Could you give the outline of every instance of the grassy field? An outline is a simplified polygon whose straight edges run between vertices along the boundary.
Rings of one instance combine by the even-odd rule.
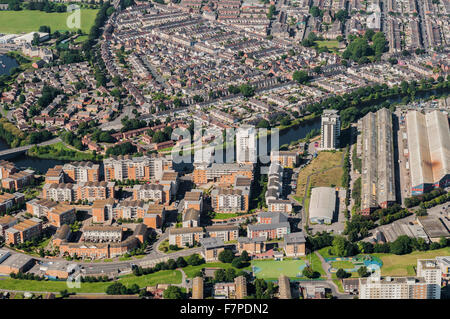
[[[226,269],[233,268],[238,272],[241,270],[251,270],[251,266],[239,269],[232,267],[232,265],[228,263],[214,262],[212,263],[207,263],[196,266],[192,266],[190,265],[184,268],[183,269],[185,273],[188,278],[193,278],[196,272],[200,271],[204,268],[219,268]]]
[[[262,278],[266,280],[277,280],[281,273],[293,279],[298,278],[298,274],[302,272],[303,269],[306,265],[305,261],[301,260],[285,260],[281,261],[269,260],[255,260],[251,262],[252,267],[256,267],[261,269],[254,274],[258,278]]]
[[[217,213],[215,214],[213,219],[224,219],[236,217],[239,215],[235,213]]]
[[[88,38],[88,36],[86,35],[81,36],[77,37],[74,41],[74,43],[81,43],[87,40]]]
[[[22,10],[24,11],[0,11],[0,33],[17,33],[38,31],[39,27],[43,25],[50,26],[52,32],[57,31],[76,31],[77,28],[70,29],[67,25],[67,19],[72,13],[68,12],[60,13],[48,13],[40,11]],[[85,33],[89,33],[90,29],[93,24],[98,10],[88,9],[82,9],[80,17],[80,27]]]
[[[424,252],[416,251],[410,254],[405,255],[385,254],[376,253],[372,255],[374,255],[381,259],[383,263],[381,270],[381,275],[392,276],[400,276],[415,275],[415,268],[417,264],[417,259],[427,259],[434,258],[437,256],[450,256],[450,247],[440,249],[427,251]]]
[[[416,274],[415,269],[417,263],[417,259],[428,259],[433,258],[437,256],[446,256],[450,255],[450,246],[445,248],[421,252],[422,251],[416,251],[406,255],[400,255],[379,253],[369,254],[369,255],[377,257],[382,261],[383,265],[381,268],[381,274],[384,276],[410,276]],[[325,258],[336,257],[328,252],[330,247],[326,247],[319,250],[319,253]],[[335,261],[337,262],[333,262],[333,266],[337,268],[334,264],[339,262]],[[338,261],[342,263],[346,261]],[[357,276],[352,274],[352,277]],[[344,268],[343,266],[338,268]]]
[[[0,277],[0,288],[3,289],[27,291],[58,292],[66,289],[70,292],[91,293],[104,293],[108,286],[112,284],[111,282],[81,283],[81,288],[68,288],[66,281],[46,281],[24,280],[13,279],[8,277]],[[120,278],[118,281],[127,286],[131,286],[132,284],[136,284],[140,287],[153,286],[158,283],[177,284],[181,283],[182,276],[180,271],[174,270],[166,270],[155,273],[138,277],[130,274]]]
[[[330,49],[334,48],[338,48],[339,46],[339,41],[335,40],[325,40],[323,41],[316,41],[316,44],[320,47],[318,48],[324,47],[328,47]]]
[[[343,168],[341,167],[338,167],[331,169],[328,171],[311,176],[310,180],[311,184],[315,187],[326,186],[324,187],[342,186],[341,184],[343,172]]]
[[[79,151],[74,149],[68,148],[63,142],[59,142],[51,145],[42,146],[38,147],[38,151],[36,152],[32,149],[29,150],[28,153],[29,156],[41,158],[46,159],[73,160],[83,161],[84,160],[93,160],[94,156],[91,151]]]
[[[345,292],[343,288],[341,280],[337,279],[333,279],[333,282],[337,285],[339,292],[343,293]]]
[[[159,250],[160,251],[168,254],[171,253],[182,250],[187,249],[187,247],[182,248],[175,250],[173,250],[169,249],[169,239],[162,241],[158,248]],[[167,248],[167,251],[164,252],[163,248]]]
[[[311,253],[304,257],[301,258],[304,260],[310,262],[313,269],[314,270],[318,272],[319,272],[322,277],[326,277],[326,274],[322,266],[321,262],[319,258],[315,253]]]
[[[341,268],[345,270],[346,269],[353,269],[355,267],[353,263],[349,261],[335,261],[331,263],[331,266],[334,268],[339,269]]]
[[[300,171],[298,178],[297,185],[297,190],[296,194],[299,198],[303,198],[305,194],[305,190],[308,176],[313,173],[320,172],[342,163],[342,151],[337,151],[335,152],[319,152],[317,157],[312,160],[310,164]],[[337,183],[337,177],[330,176],[331,174],[324,173],[317,176],[311,176],[312,185],[319,186],[329,186],[332,184],[336,185],[340,185],[340,179]],[[331,183],[325,185],[325,182],[334,181]],[[316,183],[320,183],[322,185],[314,184],[314,180]],[[333,172],[334,169],[330,171]]]

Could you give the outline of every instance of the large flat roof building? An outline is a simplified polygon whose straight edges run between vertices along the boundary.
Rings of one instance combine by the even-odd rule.
[[[426,114],[415,111],[408,111],[406,118],[411,178],[412,195],[417,195],[425,192],[434,187],[447,187],[450,183],[450,132],[448,122],[448,116],[436,110]]]
[[[384,107],[375,113],[370,112],[358,122],[358,128],[361,136],[358,140],[360,145],[362,163],[361,186],[361,213],[368,214],[375,209],[379,207],[385,208],[391,203],[396,202],[394,158],[392,118],[392,112]]]
[[[333,217],[336,207],[336,189],[329,187],[316,187],[311,189],[311,198],[309,208],[309,217],[311,223],[328,224],[332,224]]]

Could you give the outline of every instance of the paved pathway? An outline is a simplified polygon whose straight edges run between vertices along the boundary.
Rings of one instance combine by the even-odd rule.
[[[339,298],[340,299],[350,299],[354,298],[351,295],[339,292],[339,289],[337,285],[333,282],[332,275],[329,271],[329,265],[325,260],[322,255],[316,251],[314,252],[319,259],[320,259],[322,268],[323,268],[326,274],[327,278],[326,282],[328,283],[330,288],[332,291],[333,295]]]

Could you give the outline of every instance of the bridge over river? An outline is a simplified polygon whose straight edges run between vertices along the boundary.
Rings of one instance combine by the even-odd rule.
[[[46,141],[38,144],[32,144],[24,146],[13,148],[8,149],[0,151],[0,159],[5,159],[13,157],[21,153],[24,153],[30,149],[34,146],[43,146],[55,144],[62,141],[59,137],[58,137],[51,140]]]

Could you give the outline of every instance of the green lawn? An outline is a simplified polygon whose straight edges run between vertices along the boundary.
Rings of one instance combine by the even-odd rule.
[[[167,254],[173,253],[181,250],[188,249],[188,247],[180,248],[176,250],[173,250],[169,249],[169,239],[162,241],[158,248],[159,250],[159,251],[163,252]],[[163,249],[165,246],[167,249],[168,250],[164,252]]]
[[[33,148],[28,151],[28,155],[35,157],[46,159],[73,160],[79,161],[88,160],[93,160],[93,155],[91,151],[81,151],[75,150],[66,146],[63,142],[59,142],[51,145],[42,146],[38,147],[36,152]]]
[[[285,260],[281,261],[271,260],[253,260],[251,263],[252,267],[254,267],[254,274],[257,278],[261,278],[267,280],[277,280],[281,273],[293,279],[300,278],[299,274],[301,274],[303,269],[306,265],[305,261],[301,260]]]
[[[236,217],[239,215],[235,213],[217,213],[215,214],[213,219],[224,219]]]
[[[118,280],[127,286],[129,285],[136,284],[141,287],[150,286],[154,286],[157,284],[177,284],[181,283],[182,275],[180,271],[176,270],[163,270],[165,271],[160,271],[152,274],[140,276],[138,277],[131,274],[122,277]]]
[[[81,43],[87,40],[88,38],[88,36],[86,35],[81,36],[77,37],[74,41],[74,43]]]
[[[315,253],[310,253],[312,254],[308,254],[306,257],[302,257],[303,260],[310,262],[313,269],[314,270],[318,272],[319,272],[322,277],[326,277],[326,274],[322,266],[321,262],[319,258]]]
[[[333,279],[333,282],[337,285],[339,292],[343,293],[345,292],[343,288],[341,280],[337,279]]]
[[[450,256],[450,247],[427,251],[416,251],[406,255],[384,254],[378,253],[372,254],[381,259],[383,263],[381,270],[381,274],[387,276],[406,276],[415,275],[415,268],[417,265],[417,259],[430,259],[434,258],[438,256]]]
[[[331,263],[331,266],[334,268],[339,269],[341,268],[345,270],[346,269],[353,269],[355,267],[353,263],[349,261],[335,261]]]
[[[251,266],[240,269],[239,269],[232,267],[230,263],[212,262],[211,263],[207,263],[196,266],[190,266],[192,265],[187,266],[183,269],[185,273],[188,278],[193,278],[195,273],[203,269],[204,268],[220,268],[225,269],[234,268],[237,273],[241,270],[251,270]]]
[[[446,256],[450,255],[450,247],[441,248],[441,249],[425,251],[415,251],[410,254],[402,255],[380,253],[366,254],[372,256],[377,257],[382,260],[383,265],[381,268],[381,274],[384,276],[412,276],[416,274],[415,269],[417,263],[417,259],[430,259],[434,258],[438,256]],[[328,258],[337,257],[329,253],[330,247],[326,247],[318,251],[324,258]],[[348,263],[345,261],[337,261],[333,263],[333,267],[337,263]],[[352,277],[358,276],[352,274]]]
[[[40,11],[23,10],[21,11],[0,11],[0,33],[17,33],[38,31],[39,27],[45,25],[50,26],[52,32],[57,31],[76,31],[76,28],[70,29],[67,25],[67,18],[74,12],[54,13],[48,13]],[[80,27],[85,33],[89,33],[90,29],[94,22],[98,10],[88,9],[81,9],[80,22]]]
[[[338,48],[339,46],[339,41],[335,40],[325,40],[323,41],[316,41],[316,44],[320,47],[318,48],[324,47],[328,47],[330,49],[334,48]]]
[[[0,288],[3,289],[28,291],[59,292],[66,289],[70,292],[85,293],[104,293],[107,287],[113,283],[111,282],[81,283],[81,288],[68,288],[68,287],[65,281],[46,281],[24,280],[14,279],[7,277],[0,277]],[[117,280],[127,286],[134,284],[136,284],[140,287],[153,286],[159,283],[170,284],[177,284],[181,283],[182,276],[180,271],[174,270],[167,270],[137,277],[131,274],[122,277]]]

